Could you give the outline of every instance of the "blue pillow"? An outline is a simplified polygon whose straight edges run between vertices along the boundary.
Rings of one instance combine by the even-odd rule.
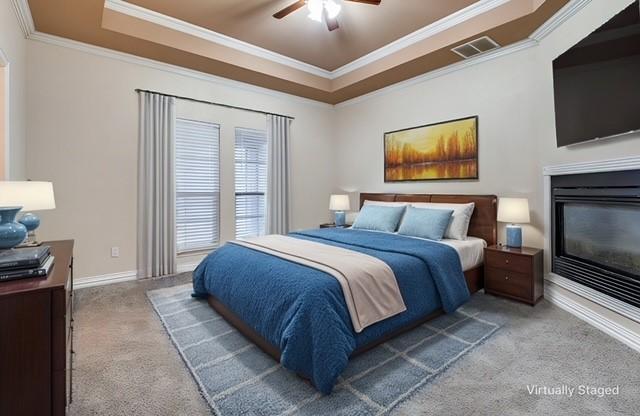
[[[364,205],[352,226],[353,229],[361,229],[391,232],[395,232],[405,211],[405,206],[400,206],[396,207],[375,205]]]
[[[453,210],[418,208],[410,206],[407,210],[398,231],[399,234],[418,237],[433,240],[441,240],[445,232],[453,214]]]

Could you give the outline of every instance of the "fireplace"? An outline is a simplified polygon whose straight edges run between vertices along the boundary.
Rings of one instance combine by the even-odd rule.
[[[553,176],[551,180],[551,190],[552,272],[640,308],[640,170],[627,171]]]

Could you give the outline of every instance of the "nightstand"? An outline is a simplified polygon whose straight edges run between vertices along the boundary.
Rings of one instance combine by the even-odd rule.
[[[347,224],[343,226],[336,226],[336,224],[334,223],[327,223],[323,224],[320,224],[319,228],[348,228],[352,226],[349,224]]]
[[[534,305],[543,295],[543,250],[529,247],[515,248],[494,245],[486,248],[484,252],[484,278],[485,292],[496,295],[505,297]]]
[[[0,415],[64,415],[72,400],[73,338],[73,300],[75,296],[73,292],[73,240],[45,242],[55,259],[54,267],[47,276],[0,282],[0,387]]]

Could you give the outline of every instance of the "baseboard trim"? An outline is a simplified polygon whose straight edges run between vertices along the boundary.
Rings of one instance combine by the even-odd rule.
[[[552,303],[597,328],[635,350],[640,352],[640,334],[630,330],[588,307],[577,302],[573,299],[564,295],[552,285],[545,285],[545,298]]]
[[[99,286],[112,284],[135,280],[136,280],[137,276],[137,272],[135,271],[129,271],[107,274],[83,278],[79,278],[74,280],[74,289],[79,289]]]
[[[571,280],[551,272],[546,275],[545,279],[592,302],[597,304],[631,320],[640,323],[640,308],[636,307],[612,297]]]
[[[194,263],[178,264],[177,269],[177,273],[193,272],[192,271],[201,263],[199,262],[192,262]]]
[[[137,278],[137,272],[135,271],[129,271],[107,274],[75,279],[74,282],[74,289],[79,289],[100,286],[113,284],[136,280]],[[194,262],[192,263],[178,264],[177,269],[177,273],[191,272],[198,266],[200,262]]]

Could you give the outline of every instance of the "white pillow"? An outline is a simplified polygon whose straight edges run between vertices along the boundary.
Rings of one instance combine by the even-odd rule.
[[[443,203],[411,203],[412,206],[419,208],[446,209],[453,209],[453,213],[449,224],[443,238],[459,240],[466,240],[470,221],[472,215],[474,210],[475,204],[472,202],[465,204]]]
[[[407,202],[397,202],[377,201],[365,200],[363,205],[372,205],[389,206],[391,207],[406,206],[410,204]]]

